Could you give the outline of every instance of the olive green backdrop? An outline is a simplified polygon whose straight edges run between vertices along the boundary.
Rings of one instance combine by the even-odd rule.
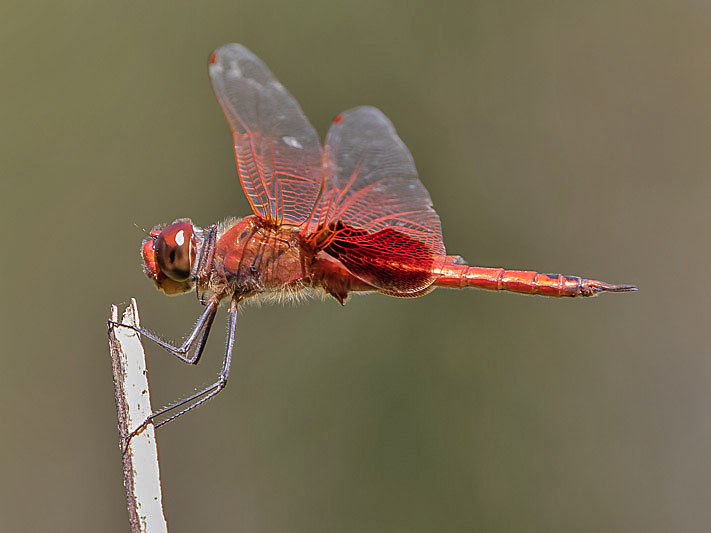
[[[409,147],[441,217],[448,250],[480,265],[538,269],[639,285],[640,293],[564,301],[504,294],[439,290],[419,300],[400,300],[377,295],[353,297],[343,309],[333,300],[290,306],[247,307],[239,320],[231,383],[216,400],[158,432],[165,507],[171,531],[307,532],[707,531],[711,518],[711,351],[708,333],[711,140],[711,3],[700,1],[582,2],[317,2],[234,0],[227,2],[4,2],[0,8],[0,154],[2,237],[2,359],[0,369],[0,531],[127,531],[127,524],[105,324],[110,305],[137,297],[144,325],[178,339],[200,311],[193,295],[168,299],[142,275],[138,251],[143,229],[187,215],[201,225],[250,212],[236,176],[230,135],[206,76],[208,52],[225,42],[243,42],[263,59],[300,102],[321,136],[336,113],[363,103],[378,106],[390,117]],[[201,365],[189,368],[147,344],[154,405],[161,405],[213,380],[220,365],[224,340],[223,311]]]

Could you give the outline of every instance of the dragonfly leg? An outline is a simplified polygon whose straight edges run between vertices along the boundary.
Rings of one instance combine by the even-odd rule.
[[[155,421],[155,419],[172,411],[178,411],[154,424],[156,429],[187,413],[215,396],[225,388],[229,375],[234,344],[239,297],[235,295],[232,299],[229,310],[228,333],[225,355],[220,373],[216,382],[182,399],[172,403],[152,413],[135,429],[125,438],[123,452],[125,453],[132,438],[143,430],[150,423]]]
[[[131,329],[151,340],[185,363],[192,364],[198,363],[204,349],[213,322],[218,308],[219,302],[216,296],[207,302],[206,308],[199,317],[194,327],[186,339],[181,346],[176,346],[158,336],[154,333],[142,327],[124,324],[110,320],[108,322],[109,327],[122,327]],[[195,351],[191,357],[187,355],[197,338],[200,335]]]

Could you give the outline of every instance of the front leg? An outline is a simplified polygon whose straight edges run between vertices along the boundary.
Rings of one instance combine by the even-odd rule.
[[[217,296],[213,296],[208,302],[205,309],[201,314],[191,332],[181,346],[176,346],[158,336],[154,333],[144,328],[120,323],[112,320],[108,321],[109,328],[114,327],[122,327],[131,329],[151,340],[185,363],[193,365],[198,363],[204,349],[213,322],[219,305],[219,300]],[[192,357],[187,355],[199,335],[199,339]]]
[[[125,453],[132,438],[143,430],[150,423],[154,423],[156,429],[201,405],[221,392],[225,387],[228,381],[235,338],[235,333],[238,309],[238,304],[241,298],[233,294],[229,309],[228,328],[225,355],[224,360],[216,382],[182,399],[172,403],[161,409],[150,414],[141,425],[136,428],[125,438],[123,452]],[[157,418],[172,412],[169,417],[156,422]]]

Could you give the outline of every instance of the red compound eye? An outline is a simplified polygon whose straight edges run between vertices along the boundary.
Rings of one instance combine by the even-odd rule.
[[[194,236],[192,225],[187,222],[178,222],[167,227],[153,240],[153,253],[159,269],[164,275],[175,281],[185,281],[189,279],[195,255]]]

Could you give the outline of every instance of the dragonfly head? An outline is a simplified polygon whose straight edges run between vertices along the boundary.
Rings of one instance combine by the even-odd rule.
[[[197,247],[195,231],[192,222],[188,219],[179,219],[167,226],[157,226],[152,229],[148,237],[142,243],[143,268],[147,276],[155,282],[158,288],[168,295],[175,295],[190,291],[195,286],[192,277],[193,266],[195,262]]]

